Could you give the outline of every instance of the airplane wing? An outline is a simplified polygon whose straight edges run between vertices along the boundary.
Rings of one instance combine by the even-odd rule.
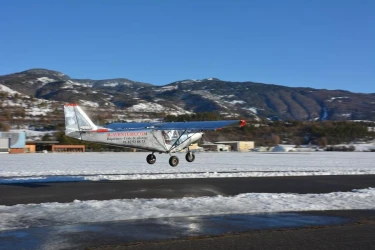
[[[113,123],[103,126],[106,128],[116,130],[123,130],[140,129],[149,128],[153,128],[158,124],[163,124],[160,122],[138,122],[131,122],[129,123]]]
[[[247,123],[243,120],[221,120],[219,121],[203,121],[181,122],[175,122],[163,123],[163,124],[159,126],[155,126],[155,129],[162,130],[211,130],[220,129],[226,127],[233,126],[237,125],[242,127],[243,126]]]
[[[181,122],[175,122],[159,123],[161,122],[153,123],[115,123],[107,125],[104,127],[116,130],[138,129],[145,128],[152,128],[156,130],[213,130],[231,126],[235,126],[237,125],[241,127],[247,124],[244,120],[221,120],[219,121],[203,121]]]

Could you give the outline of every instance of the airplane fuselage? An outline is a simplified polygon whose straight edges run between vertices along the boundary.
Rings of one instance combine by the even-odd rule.
[[[180,138],[174,138],[174,140],[166,140],[165,133],[164,131],[149,129],[143,129],[141,130],[111,131],[87,131],[77,132],[73,134],[70,134],[70,136],[81,140],[102,143],[114,145],[142,149],[157,152],[169,152],[172,146],[175,146],[172,151],[179,151],[187,147],[192,143],[196,142],[201,138],[203,133],[190,133],[182,135]],[[179,143],[174,144],[177,139]]]

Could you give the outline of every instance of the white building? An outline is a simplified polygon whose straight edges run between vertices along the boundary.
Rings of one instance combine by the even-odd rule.
[[[228,145],[230,146],[232,151],[244,152],[248,152],[252,149],[254,148],[254,141],[218,141],[220,142],[215,142],[215,144],[221,144]]]
[[[10,138],[0,138],[0,153],[9,153],[10,143]]]

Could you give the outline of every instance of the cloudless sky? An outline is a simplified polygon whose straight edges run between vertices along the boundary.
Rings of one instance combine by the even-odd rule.
[[[60,71],[74,78],[108,79],[121,77],[154,84],[161,85],[184,79],[200,79],[212,77],[232,81],[252,81],[298,87],[306,87],[349,90],[355,92],[375,93],[375,0],[59,0],[0,0],[0,76],[33,68],[45,68]]]

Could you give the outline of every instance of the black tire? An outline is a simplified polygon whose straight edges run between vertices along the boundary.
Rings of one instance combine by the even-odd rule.
[[[189,162],[193,162],[195,159],[195,154],[192,152],[188,152],[185,157],[186,161]]]
[[[147,163],[152,164],[154,164],[156,161],[156,156],[153,154],[149,154],[146,159]]]
[[[178,157],[176,156],[171,156],[169,160],[169,164],[173,167],[176,167],[178,165],[179,161]]]

